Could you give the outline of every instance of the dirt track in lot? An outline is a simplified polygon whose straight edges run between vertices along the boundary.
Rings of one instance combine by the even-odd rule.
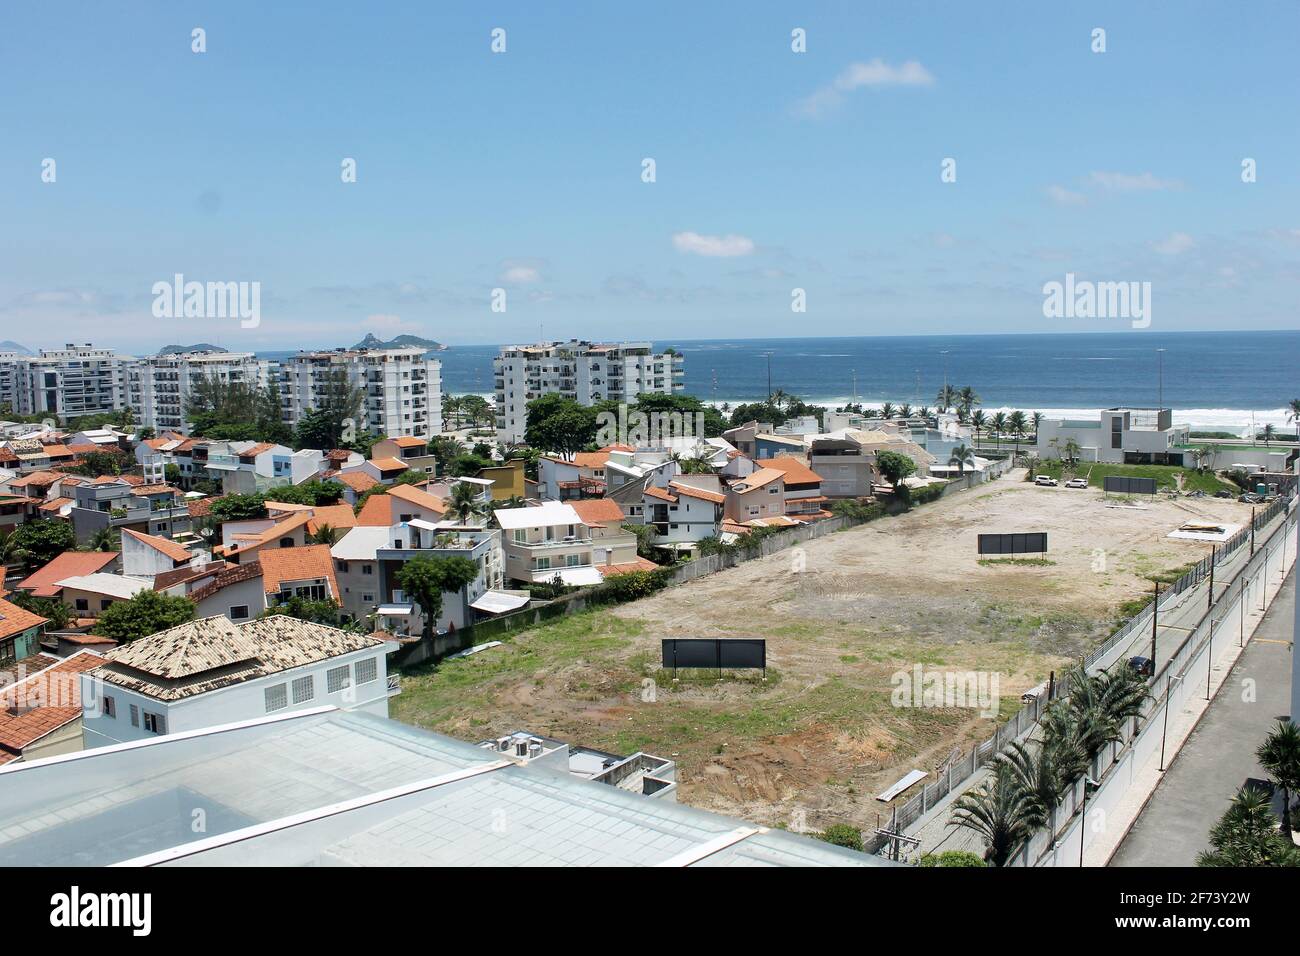
[[[912,768],[934,771],[953,751],[992,734],[993,721],[970,709],[898,708],[891,705],[892,675],[913,668],[996,673],[1004,716],[1019,705],[1019,694],[1075,660],[1113,629],[1118,604],[1148,591],[1146,576],[1200,559],[1210,546],[1165,537],[1187,519],[1245,522],[1250,509],[1231,500],[1161,498],[1139,509],[1108,504],[1100,491],[1033,487],[1014,474],[988,485],[802,545],[803,555],[787,550],[617,608],[570,618],[518,635],[508,644],[409,681],[394,709],[397,717],[476,740],[519,727],[619,753],[642,749],[678,760],[681,800],[764,823],[819,829],[835,821],[870,827],[889,809],[873,797]],[[666,636],[756,636],[768,639],[769,682],[737,673],[720,682],[698,672],[674,685],[658,667],[659,639]],[[977,532],[1041,531],[1049,532],[1049,566],[979,565],[974,551]]]

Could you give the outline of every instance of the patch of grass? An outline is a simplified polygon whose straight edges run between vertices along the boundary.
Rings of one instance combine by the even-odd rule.
[[[1210,494],[1222,489],[1234,490],[1235,486],[1218,478],[1212,473],[1202,473],[1191,467],[1167,465],[1135,465],[1080,462],[1073,469],[1073,475],[1087,476],[1090,487],[1102,488],[1106,476],[1142,477],[1155,479],[1159,490],[1178,488],[1176,475],[1183,475],[1183,491],[1200,491]],[[1035,474],[1045,474],[1060,479],[1064,470],[1060,460],[1043,460]]]
[[[1053,560],[1042,558],[1000,558],[986,559],[988,558],[976,561],[981,566],[1003,565],[1024,566],[1033,566],[1037,567],[1046,566],[1053,566],[1057,563]]]

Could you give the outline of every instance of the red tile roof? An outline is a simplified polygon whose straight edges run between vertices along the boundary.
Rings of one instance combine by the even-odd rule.
[[[604,498],[571,500],[567,502],[578,514],[583,524],[589,527],[594,527],[610,525],[619,525],[625,520],[626,516],[619,504],[615,500]]]
[[[337,600],[340,593],[335,575],[333,559],[328,544],[300,547],[263,550],[259,555],[259,562],[262,567],[264,592],[270,594],[279,592],[283,584],[318,578],[328,579],[332,596]]]
[[[446,510],[446,503],[442,498],[408,484],[400,484],[389,486],[387,494],[391,497],[407,502],[418,507],[426,508],[440,515],[445,514]]]
[[[804,462],[794,456],[780,456],[773,459],[764,459],[756,460],[756,464],[762,468],[769,468],[781,471],[785,474],[786,486],[797,485],[819,485],[822,480],[821,476],[816,473]]]
[[[34,627],[47,623],[47,619],[26,610],[8,601],[0,599],[0,639],[11,637]]]
[[[60,589],[54,585],[68,578],[100,572],[119,557],[118,552],[84,552],[68,551],[60,554],[19,583],[18,587],[40,597],[52,597],[57,595]]]
[[[670,481],[670,486],[678,495],[696,498],[720,504],[726,501],[725,495],[696,487],[676,481]]]
[[[674,503],[677,503],[677,498],[668,492],[654,485],[647,485],[644,491],[644,495]]]
[[[387,527],[392,525],[392,502],[386,494],[378,493],[370,496],[357,514],[357,526],[370,527],[380,526]]]
[[[82,715],[79,674],[104,663],[104,659],[93,651],[83,650],[46,669],[4,689],[0,694],[0,749],[16,756],[22,755],[24,748]]]
[[[150,547],[175,561],[189,561],[193,556],[188,549],[168,539],[135,531],[128,528],[123,528],[122,533],[141,543]]]
[[[207,598],[212,596],[229,586],[262,576],[261,560],[239,565],[230,565],[224,571],[220,572],[212,582],[191,592],[189,597],[196,605]]]
[[[334,476],[332,480],[339,481],[358,493],[362,493],[378,485],[379,481],[369,474],[360,470],[341,472]]]
[[[370,463],[383,472],[394,471],[402,471],[407,470],[408,466],[406,463],[391,457],[377,459],[371,459]]]
[[[653,562],[639,556],[633,562],[609,565],[596,565],[597,569],[603,577],[608,577],[638,571],[649,571],[656,570],[660,567]]]

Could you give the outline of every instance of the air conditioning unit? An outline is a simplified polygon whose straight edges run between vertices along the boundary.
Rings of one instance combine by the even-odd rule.
[[[515,756],[524,757],[528,756],[529,746],[526,741],[520,740],[515,744]]]

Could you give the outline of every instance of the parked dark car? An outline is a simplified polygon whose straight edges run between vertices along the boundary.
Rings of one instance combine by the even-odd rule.
[[[1154,671],[1154,666],[1152,660],[1146,657],[1140,656],[1134,656],[1128,660],[1128,666],[1137,675],[1143,677],[1148,677],[1152,675]]]
[[[1220,489],[1214,493],[1214,497],[1219,498],[1229,499],[1233,497],[1233,493],[1225,489]]]

